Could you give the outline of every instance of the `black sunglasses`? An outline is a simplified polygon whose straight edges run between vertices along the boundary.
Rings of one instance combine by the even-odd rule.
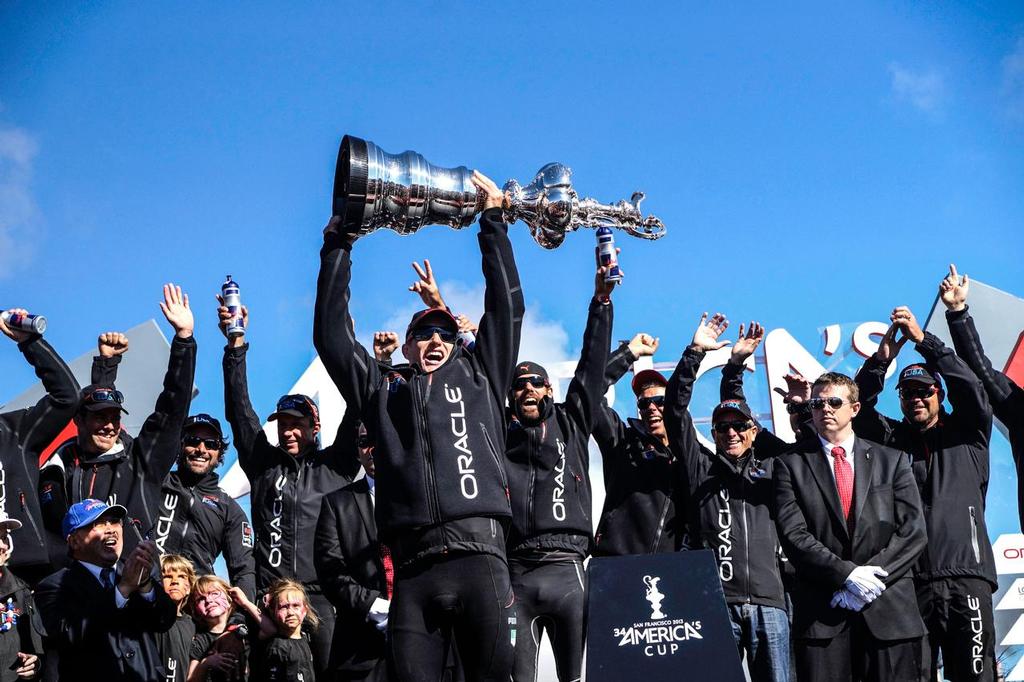
[[[110,402],[119,405],[123,404],[124,399],[122,394],[119,390],[113,389],[96,389],[84,396],[85,400],[92,403],[99,403]]]
[[[182,438],[183,445],[190,447],[197,447],[201,444],[203,444],[207,450],[215,450],[220,451],[223,447],[223,442],[221,439],[213,438],[203,438],[193,435],[187,435]]]
[[[907,388],[899,388],[898,391],[900,398],[905,401],[916,399],[926,400],[937,392],[936,386],[927,386],[929,387]]]
[[[747,420],[745,421],[724,421],[713,424],[712,429],[719,434],[727,434],[731,430],[741,433],[753,428],[754,425],[751,421]]]
[[[637,400],[637,406],[639,410],[643,410],[652,404],[658,407],[663,407],[665,402],[665,395],[654,395],[656,396],[642,397]]]
[[[368,436],[359,436],[357,442],[357,447],[364,449],[371,447],[372,443]]]
[[[831,397],[827,398],[812,398],[807,402],[811,410],[823,410],[826,405],[834,409],[838,409],[849,402],[839,397]]]
[[[807,407],[807,403],[795,403],[791,402],[786,404],[786,409],[787,413],[791,415],[796,414],[800,414],[806,411]]]
[[[457,337],[457,332],[448,327],[432,326],[419,326],[410,331],[409,337],[417,341],[426,341],[431,339],[436,332],[442,342],[450,343],[454,343]]]
[[[524,389],[529,385],[535,388],[542,388],[548,385],[547,380],[538,375],[518,376],[513,383],[513,388],[516,390],[520,390]]]

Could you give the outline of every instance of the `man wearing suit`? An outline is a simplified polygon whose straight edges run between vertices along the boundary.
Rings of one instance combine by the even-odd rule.
[[[854,436],[851,422],[860,409],[856,384],[846,375],[826,372],[813,383],[810,404],[816,439],[803,441],[796,450],[776,460],[774,475],[777,528],[783,548],[798,576],[793,595],[793,630],[798,678],[813,680],[914,680],[920,675],[920,640],[926,631],[918,609],[910,569],[927,542],[920,497],[907,456],[901,452]]]
[[[62,523],[72,561],[71,565],[44,579],[37,588],[35,598],[47,633],[48,647],[59,653],[59,679],[63,682],[99,680],[133,682],[158,682],[164,680],[165,672],[155,633],[169,630],[176,618],[176,606],[164,592],[159,581],[153,579],[153,568],[159,554],[151,540],[139,543],[118,570],[118,562],[123,548],[122,524],[128,510],[119,505],[109,506],[100,500],[87,499],[71,506]]]

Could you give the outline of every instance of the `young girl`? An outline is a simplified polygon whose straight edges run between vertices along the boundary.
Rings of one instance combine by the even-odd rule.
[[[181,555],[169,554],[161,557],[162,584],[165,592],[177,605],[177,619],[171,629],[158,635],[158,643],[164,664],[167,669],[167,681],[186,682],[189,668],[191,647],[196,628],[190,613],[186,609],[196,576],[192,563]]]
[[[197,632],[192,643],[188,676],[188,682],[237,682],[245,679],[247,652],[247,630],[242,623],[231,622],[234,607],[231,600],[231,586],[221,578],[213,575],[199,577],[192,590],[191,603],[197,625]]]
[[[319,622],[302,584],[290,579],[279,579],[272,584],[268,592],[266,612],[262,614],[246,599],[240,589],[234,588],[232,595],[241,606],[254,618],[260,617],[260,644],[253,657],[252,682],[313,682],[315,678],[313,660],[308,637],[302,630],[304,622],[315,628]]]

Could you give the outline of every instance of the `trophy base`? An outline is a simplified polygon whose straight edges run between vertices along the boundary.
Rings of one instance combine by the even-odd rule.
[[[365,206],[368,181],[368,148],[365,140],[346,135],[339,148],[334,181],[332,214],[342,218],[342,231],[347,234],[363,232],[363,207]]]

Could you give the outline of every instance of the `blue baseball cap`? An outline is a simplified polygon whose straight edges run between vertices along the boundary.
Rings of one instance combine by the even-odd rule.
[[[109,513],[119,519],[124,519],[127,515],[127,509],[120,505],[109,505],[97,499],[86,499],[71,506],[63,518],[62,525],[63,534],[66,539],[75,531],[92,523],[102,516]]]

